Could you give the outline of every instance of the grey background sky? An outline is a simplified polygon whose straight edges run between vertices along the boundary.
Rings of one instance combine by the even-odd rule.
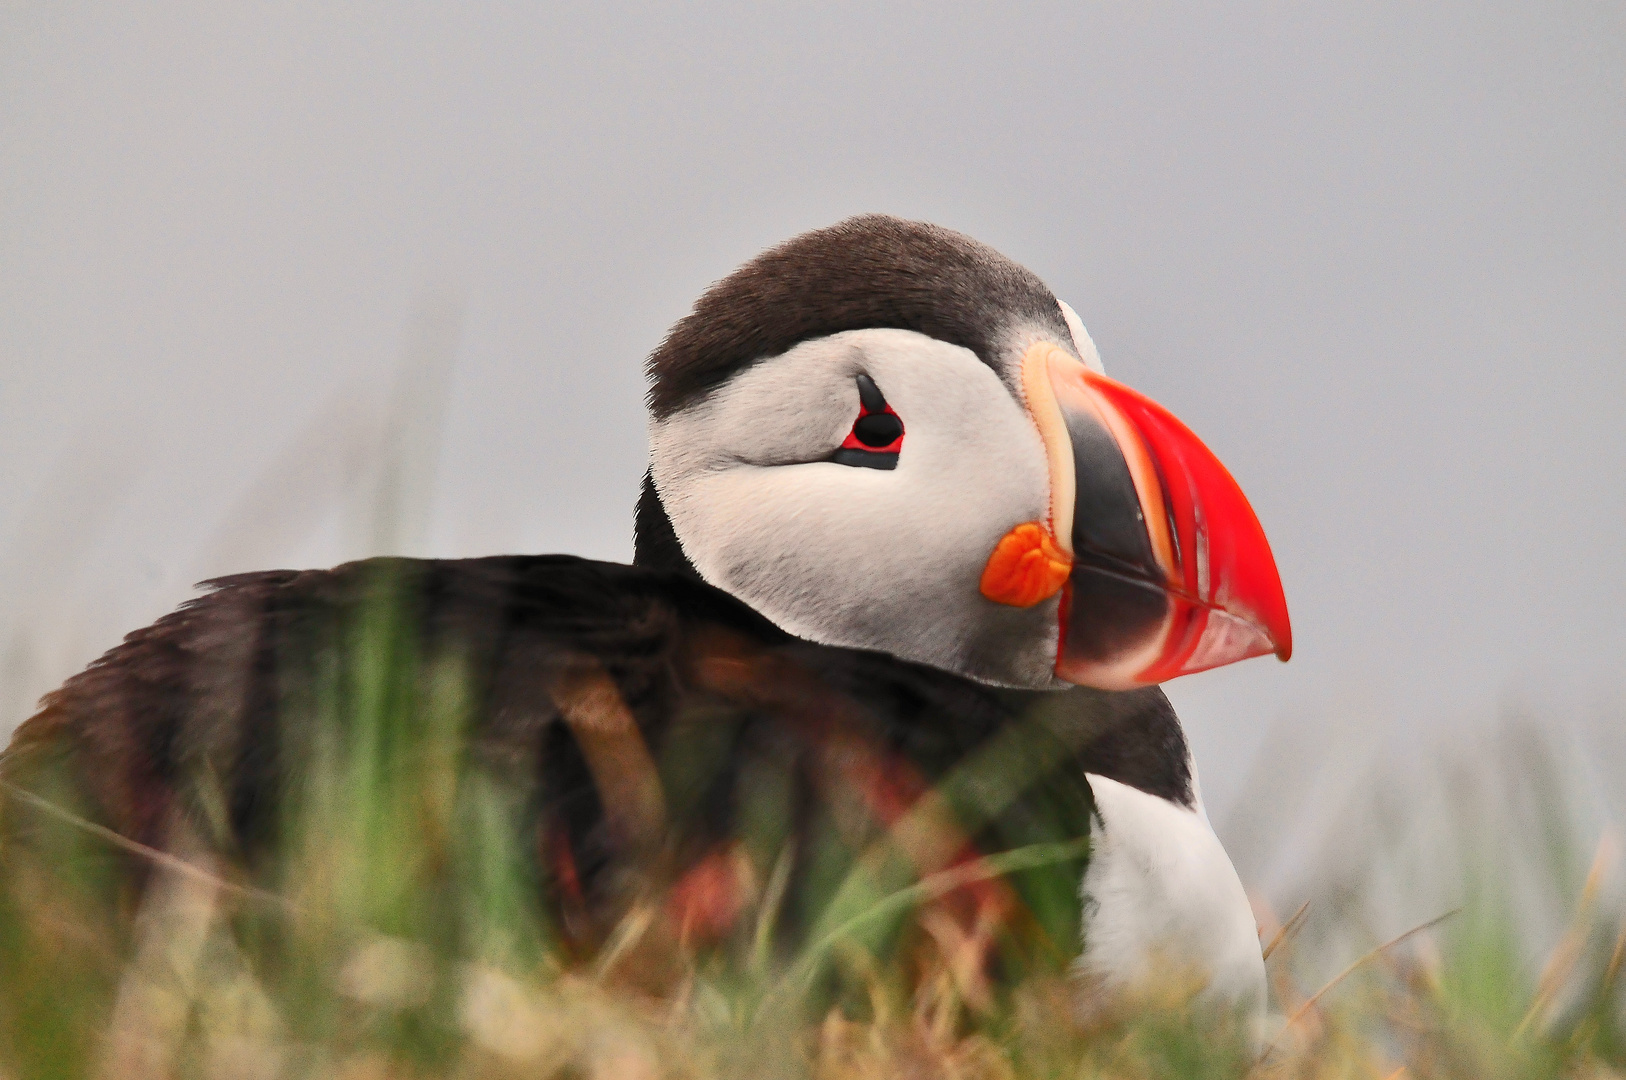
[[[770,243],[858,211],[883,210],[961,228],[1030,266],[1081,313],[1113,374],[1163,401],[1211,443],[1243,483],[1273,540],[1293,613],[1298,654],[1287,667],[1261,660],[1174,684],[1216,811],[1264,798],[1248,769],[1267,732],[1291,729],[1329,757],[1440,732],[1471,740],[1505,702],[1539,697],[1564,713],[1604,715],[1621,701],[1626,612],[1626,9],[1617,3],[1473,3],[680,6],[636,11],[602,5],[0,3],[0,626],[7,728],[33,698],[213,574],[276,565],[327,565],[383,544],[347,515],[404,351],[441,348],[456,363],[412,400],[441,419],[439,442],[414,445],[436,471],[419,523],[392,544],[436,556],[558,550],[625,559],[644,446],[640,360],[705,285]]]

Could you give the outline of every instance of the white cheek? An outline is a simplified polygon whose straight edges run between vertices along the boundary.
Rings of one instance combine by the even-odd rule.
[[[830,644],[872,648],[995,681],[1032,685],[1049,681],[1055,646],[1055,601],[1025,611],[993,604],[979,595],[980,574],[994,545],[1012,526],[1042,518],[1050,496],[1044,452],[1034,425],[993,372],[967,350],[900,330],[868,330],[815,341],[745,372],[698,409],[653,426],[656,484],[689,557],[707,580],[733,593],[794,634]],[[856,371],[868,372],[903,420],[906,431],[897,469],[888,471],[846,467],[826,460],[857,417]]]
[[[657,463],[663,452],[680,455],[686,470],[712,471],[747,466],[777,466],[827,459],[839,445],[857,417],[858,401],[854,375],[865,368],[854,350],[826,338],[797,358],[796,365],[777,370],[770,364],[760,364],[737,377],[697,408],[657,425]]]

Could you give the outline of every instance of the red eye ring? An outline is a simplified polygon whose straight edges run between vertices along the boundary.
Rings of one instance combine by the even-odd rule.
[[[905,433],[902,419],[887,403],[881,391],[867,374],[858,374],[856,378],[860,399],[860,413],[832,460],[839,464],[886,470],[895,469]]]

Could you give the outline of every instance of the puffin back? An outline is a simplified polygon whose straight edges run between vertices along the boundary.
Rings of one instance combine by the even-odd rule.
[[[660,894],[674,923],[697,941],[726,939],[782,859],[788,899],[781,929],[792,943],[828,922],[844,881],[879,858],[896,889],[989,852],[1074,843],[1066,858],[973,889],[960,904],[995,908],[1020,933],[1023,962],[1061,963],[1078,952],[1080,878],[1092,804],[1085,772],[1111,770],[1123,739],[1168,708],[1161,695],[1005,691],[878,653],[824,647],[790,638],[740,603],[686,573],[552,556],[454,560],[375,559],[323,571],[274,571],[214,580],[208,593],[130,637],[56,692],[19,731],[0,768],[5,781],[80,809],[89,820],[147,848],[168,851],[185,835],[256,881],[289,856],[296,813],[320,776],[337,771],[354,788],[409,774],[439,754],[510,794],[534,882],[571,952],[590,955],[631,905]],[[148,864],[132,856],[123,873],[139,885]],[[13,803],[7,820],[26,823],[30,811]],[[411,831],[413,820],[379,825]]]

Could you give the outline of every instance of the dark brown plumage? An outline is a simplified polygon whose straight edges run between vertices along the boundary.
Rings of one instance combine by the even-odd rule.
[[[248,868],[277,840],[280,804],[296,786],[318,723],[353,724],[348,706],[322,702],[322,686],[352,683],[363,664],[383,664],[392,685],[420,686],[439,661],[453,658],[471,696],[466,746],[485,767],[529,793],[537,873],[552,907],[589,948],[651,874],[670,884],[730,844],[742,808],[768,773],[783,779],[801,840],[843,815],[851,834],[853,803],[866,804],[871,838],[922,792],[1020,725],[1011,790],[983,807],[959,807],[966,838],[984,851],[1087,834],[1090,796],[1083,774],[1091,770],[1189,804],[1190,790],[1179,728],[1160,691],[1035,693],[1001,690],[879,654],[824,647],[790,638],[730,597],[684,574],[547,555],[447,561],[372,560],[325,571],[276,571],[222,579],[205,595],[128,639],[49,697],[40,712],[20,728],[0,767],[5,780],[25,786],[54,769],[73,777],[79,799],[103,824],[140,843],[163,850],[177,826],[207,818],[202,780],[223,794],[229,817],[228,855]],[[1073,911],[1076,872],[1016,883],[1052,895],[1028,898],[1039,909]],[[648,758],[653,778],[616,768],[619,759]],[[359,625],[375,619],[369,654],[354,646]],[[616,739],[627,739],[648,753],[619,754]],[[810,918],[821,898],[797,896]],[[7,821],[26,821],[27,809],[12,806]],[[863,847],[864,835],[849,835],[849,855]],[[1067,918],[1057,918],[1053,931],[1070,936]],[[869,790],[874,777],[886,777],[887,791]]]
[[[1057,342],[1072,340],[1054,294],[1030,271],[970,237],[941,227],[882,215],[865,215],[800,235],[759,255],[707,291],[649,358],[651,411],[659,419],[691,404],[746,366],[781,353],[803,340],[849,330],[882,327],[907,329],[969,349],[988,363],[1001,344],[997,336],[1019,322],[1048,330]]]

